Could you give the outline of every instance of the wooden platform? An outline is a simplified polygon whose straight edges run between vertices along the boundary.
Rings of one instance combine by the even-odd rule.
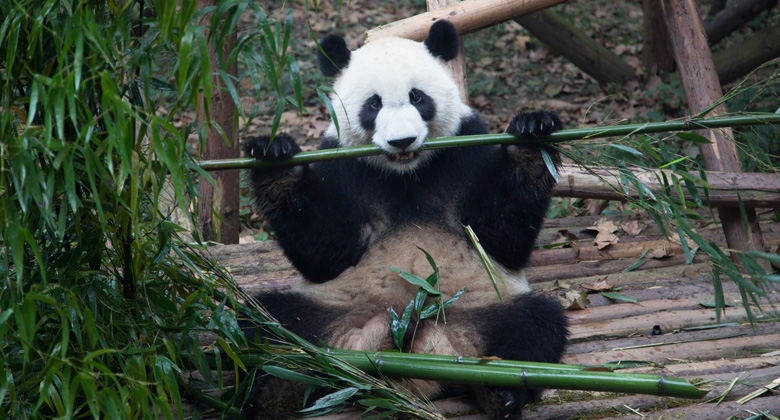
[[[750,327],[736,287],[730,280],[723,283],[727,302],[736,305],[727,309],[718,326],[714,309],[705,307],[714,301],[710,268],[705,258],[698,254],[692,265],[686,265],[680,246],[664,239],[652,221],[635,214],[548,220],[538,242],[543,245],[555,242],[559,231],[565,230],[579,238],[579,248],[540,249],[534,255],[527,273],[533,289],[556,296],[568,290],[583,290],[582,285],[604,281],[621,289],[617,292],[636,299],[637,303],[618,303],[595,293],[589,294],[590,305],[585,309],[567,311],[571,324],[571,339],[563,363],[599,366],[608,362],[647,361],[649,366],[620,370],[681,377],[697,382],[706,382],[709,402],[651,396],[570,391],[546,391],[542,401],[527,408],[524,419],[584,419],[621,418],[708,419],[747,418],[763,412],[780,417],[780,387],[741,405],[737,400],[780,377],[780,325],[777,308],[780,297],[778,290],[770,291],[768,301],[760,302],[762,311],[752,308],[760,323]],[[240,285],[249,292],[270,288],[287,288],[298,275],[273,241],[215,248],[214,255],[229,268]],[[436,402],[441,411],[449,417],[464,420],[486,419],[472,404],[463,398]],[[617,227],[618,242],[598,251],[592,240],[596,232],[587,229],[600,221],[612,221]],[[762,223],[766,243],[776,245],[780,240],[780,225],[764,217]],[[724,244],[719,225],[700,225],[700,233],[716,242]],[[647,249],[647,262],[635,270],[622,272],[635,263]],[[336,416],[341,419],[357,418],[355,413]],[[632,221],[643,229],[636,234]],[[652,336],[654,328],[662,334]],[[721,402],[717,401],[728,390]]]

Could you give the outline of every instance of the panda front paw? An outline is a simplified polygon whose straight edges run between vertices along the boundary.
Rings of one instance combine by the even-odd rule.
[[[245,154],[249,157],[259,160],[280,160],[287,159],[300,152],[300,148],[291,136],[284,134],[277,134],[271,142],[270,136],[261,136],[252,138],[247,141],[244,146]]]
[[[546,136],[563,128],[563,125],[557,113],[544,111],[530,113],[518,114],[513,118],[508,127],[506,133],[514,135],[518,137],[528,137],[537,138]]]
[[[519,388],[499,388],[479,387],[475,391],[476,400],[480,406],[491,419],[495,419],[518,420],[522,419],[522,411],[526,403],[534,401],[534,390]]]

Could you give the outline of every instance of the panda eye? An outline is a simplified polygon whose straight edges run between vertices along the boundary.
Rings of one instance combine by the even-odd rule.
[[[421,102],[422,100],[422,95],[418,94],[417,90],[416,89],[412,89],[409,93],[410,102],[413,104],[417,104]]]
[[[375,110],[379,110],[382,106],[382,104],[381,99],[377,98],[371,101],[369,105],[370,109]]]

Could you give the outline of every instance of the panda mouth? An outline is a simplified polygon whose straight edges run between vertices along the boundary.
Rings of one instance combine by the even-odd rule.
[[[405,162],[409,162],[415,159],[419,156],[419,151],[406,151],[404,152],[399,152],[392,154],[387,154],[387,158],[395,162],[399,162],[403,163]]]

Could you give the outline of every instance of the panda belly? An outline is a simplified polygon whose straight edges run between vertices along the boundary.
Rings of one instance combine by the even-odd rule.
[[[318,284],[303,280],[294,287],[294,291],[341,315],[331,325],[325,335],[327,344],[334,347],[370,351],[394,348],[390,328],[390,308],[400,315],[417,293],[418,287],[408,282],[386,267],[394,267],[426,279],[433,271],[424,253],[416,247],[422,248],[432,256],[440,271],[439,288],[445,301],[464,287],[466,292],[445,311],[445,317],[438,320],[427,319],[418,324],[414,342],[405,351],[424,353],[453,354],[476,356],[480,353],[480,340],[467,314],[472,310],[500,302],[499,298],[476,251],[468,240],[438,227],[414,226],[401,229],[379,238],[357,264],[330,281]],[[504,300],[530,291],[522,272],[503,271],[504,284],[497,283]]]

